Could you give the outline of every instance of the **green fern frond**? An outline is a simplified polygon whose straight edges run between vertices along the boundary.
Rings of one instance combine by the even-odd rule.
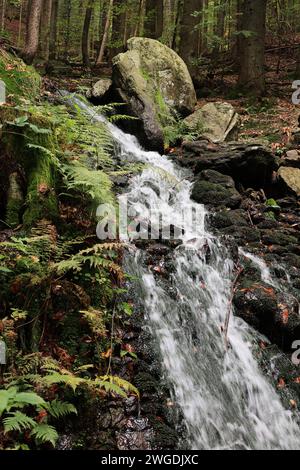
[[[51,416],[55,418],[59,418],[64,417],[72,413],[77,414],[77,410],[73,404],[67,402],[63,402],[59,400],[55,399],[49,403],[44,403],[43,407]]]
[[[84,383],[85,381],[84,379],[77,377],[70,373],[71,374],[62,374],[58,372],[54,372],[50,371],[53,372],[43,378],[43,382],[45,385],[50,386],[54,384],[63,384],[72,388],[73,392],[75,392],[78,386]]]
[[[57,439],[58,439],[58,434],[56,430],[53,426],[43,423],[39,423],[34,426],[34,427],[31,432],[31,436],[34,436],[37,441],[41,443],[45,443],[49,442],[50,443],[55,447]]]
[[[12,431],[18,431],[20,432],[27,429],[32,429],[36,424],[34,420],[25,414],[19,411],[14,411],[16,412],[8,413],[11,415],[3,419],[4,431],[6,433]]]

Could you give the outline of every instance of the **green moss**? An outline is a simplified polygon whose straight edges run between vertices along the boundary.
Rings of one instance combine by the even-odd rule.
[[[14,102],[19,103],[21,98],[35,100],[39,96],[41,84],[41,78],[34,68],[26,65],[23,61],[14,57],[2,50],[0,50],[0,76],[6,86],[6,95],[9,102]]]
[[[13,228],[17,227],[20,223],[20,213],[24,202],[24,198],[18,181],[18,177],[17,173],[12,173],[9,178],[10,182],[6,212],[6,222],[9,226]]]
[[[56,175],[54,160],[54,156],[56,148],[56,141],[55,134],[48,120],[45,118],[43,123],[38,123],[44,127],[39,127],[35,122],[33,114],[24,125],[20,125],[18,119],[8,123],[4,127],[3,136],[3,140],[7,153],[15,158],[25,171],[27,183],[27,191],[25,203],[26,209],[23,218],[23,223],[25,227],[29,227],[42,218],[47,218],[51,220],[55,220],[58,213],[57,201],[54,188]],[[12,217],[15,224],[17,216],[16,209],[13,199],[11,207],[7,207],[8,218]]]

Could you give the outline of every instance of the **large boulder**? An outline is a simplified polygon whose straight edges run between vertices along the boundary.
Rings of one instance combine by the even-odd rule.
[[[209,140],[210,142],[217,143],[233,140],[237,140],[239,129],[240,119],[234,108],[231,104],[224,102],[212,102],[205,105],[197,110],[192,114],[185,118],[184,122],[189,129],[199,138],[203,138]]]
[[[300,169],[291,167],[281,167],[278,172],[278,175],[281,182],[289,191],[295,194],[299,197],[300,195]]]
[[[223,207],[236,208],[240,205],[242,198],[238,191],[236,190],[234,181],[230,176],[224,175],[213,170],[204,170],[199,175],[193,187],[192,194],[192,199],[199,203],[215,207]]]
[[[278,169],[278,164],[275,156],[266,147],[259,145],[252,145],[240,143],[207,144],[205,141],[196,141],[194,142],[184,142],[182,150],[182,154],[177,157],[177,161],[183,166],[190,168],[197,174],[206,169],[211,169],[230,176],[235,180],[247,187],[260,188],[270,184],[272,180],[273,172]]]
[[[147,148],[160,151],[164,150],[164,127],[170,124],[171,117],[176,113],[185,116],[193,112],[196,101],[196,96],[193,84],[186,65],[176,53],[166,46],[155,40],[146,38],[130,38],[127,43],[128,51],[117,55],[113,60],[113,77],[114,87],[120,97],[128,106],[128,112],[139,120],[135,130],[142,142]]]

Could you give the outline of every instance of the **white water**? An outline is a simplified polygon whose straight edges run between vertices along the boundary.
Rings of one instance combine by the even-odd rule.
[[[233,278],[233,261],[229,259],[225,249],[205,228],[205,208],[198,206],[203,218],[197,227],[189,226],[186,231],[185,241],[174,253],[173,291],[170,295],[149,270],[142,266],[142,251],[136,251],[131,260],[131,270],[140,279],[147,316],[146,321],[158,343],[165,375],[172,387],[175,401],[181,409],[187,431],[187,441],[186,448],[195,450],[206,449],[300,449],[300,432],[289,411],[284,409],[276,392],[260,370],[252,354],[251,345],[253,330],[240,319],[231,315],[228,338],[231,346],[226,350],[222,328],[228,310]],[[133,136],[126,134],[111,124],[107,123],[113,137],[120,147],[121,157],[151,164],[141,174],[132,179],[128,193],[129,201],[146,211],[149,206],[158,207],[164,212],[170,214],[173,222],[179,221],[179,212],[190,203],[191,182],[182,179],[185,175],[171,161],[157,153],[144,151]],[[77,102],[96,121],[105,121],[103,117],[95,114],[93,108]],[[266,282],[270,277],[264,266],[262,272]]]

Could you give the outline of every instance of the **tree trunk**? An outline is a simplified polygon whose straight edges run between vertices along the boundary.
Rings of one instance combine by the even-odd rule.
[[[242,35],[240,63],[240,71],[238,84],[245,90],[257,96],[260,96],[264,94],[266,90],[264,64],[265,66],[265,43],[266,21],[266,8],[267,0],[245,0],[242,21],[242,31],[252,32],[246,37]]]
[[[96,61],[96,65],[100,65],[103,61],[105,49],[107,42],[110,27],[111,21],[111,17],[113,6],[113,0],[109,0],[109,4],[105,25],[104,32],[98,56]]]
[[[59,0],[53,0],[52,2],[52,6],[50,24],[50,28],[49,49],[49,59],[51,60],[55,60],[57,55],[56,56],[57,40],[57,30],[58,10],[58,6]]]
[[[42,7],[42,0],[31,0],[28,4],[28,14],[27,21],[26,36],[24,48],[22,52],[22,56],[26,63],[31,64],[36,56],[38,48],[40,31],[40,23]]]
[[[165,44],[171,48],[173,36],[172,13],[172,7],[171,0],[164,0],[163,4],[163,32],[162,36],[164,44]]]
[[[192,15],[196,11],[201,11],[202,5],[202,0],[185,0],[184,2],[182,15],[180,25],[180,35],[179,54],[185,62],[189,68],[190,72],[195,68],[193,64],[193,59],[197,59],[198,36],[198,32],[196,29],[197,24],[198,26],[199,18]]]
[[[90,67],[89,47],[89,34],[92,16],[94,4],[94,0],[89,0],[88,3],[86,10],[83,28],[82,37],[82,57],[83,65],[87,67]]]
[[[123,0],[115,0],[114,2],[112,20],[112,36],[111,41],[112,45],[110,51],[110,57],[111,59],[118,54],[124,51],[125,45],[124,39],[125,37],[125,32],[126,10],[126,2]],[[105,31],[105,25],[104,28]]]
[[[300,48],[298,48],[297,66],[296,69],[296,76],[297,80],[300,80]]]
[[[52,0],[43,0],[43,13],[41,16],[41,35],[40,45],[41,57],[47,61],[49,60],[50,35],[50,27],[52,11]]]
[[[6,0],[2,0],[1,7],[1,25],[0,30],[3,31],[4,31],[5,27],[5,20],[6,4]]]

